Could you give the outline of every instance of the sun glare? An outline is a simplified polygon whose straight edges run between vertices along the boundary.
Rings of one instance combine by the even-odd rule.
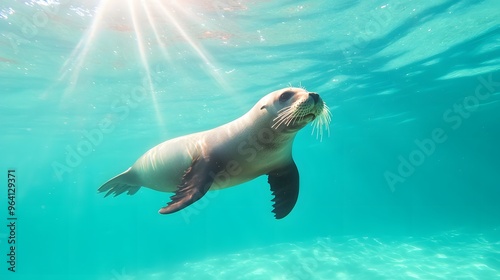
[[[154,88],[152,81],[150,68],[146,54],[147,52],[144,45],[145,43],[139,22],[138,21],[136,12],[138,9],[133,5],[137,2],[133,0],[128,0],[127,2],[132,22],[134,32],[136,35],[137,48],[138,48],[142,65],[145,71],[148,85],[148,89],[151,94],[151,96],[159,126],[163,128],[163,119],[159,109]],[[141,0],[140,2],[143,9],[146,12],[148,20],[150,19],[150,15],[147,11],[148,7],[145,6],[144,1]],[[155,29],[153,28],[155,34],[157,35]],[[158,38],[158,36],[155,37]]]
[[[153,47],[161,55],[160,59],[171,65],[172,55],[168,47],[169,43],[166,39],[176,38],[187,46],[187,50],[191,50],[199,60],[205,72],[210,76],[224,89],[229,89],[210,55],[199,43],[199,34],[194,34],[188,27],[195,26],[202,26],[206,22],[200,22],[200,15],[193,12],[189,5],[182,5],[176,1],[142,0],[102,0],[94,10],[92,21],[71,54],[66,60],[60,72],[59,82],[63,82],[68,84],[63,97],[67,97],[71,95],[77,85],[83,69],[87,68],[86,63],[89,55],[99,44],[100,35],[105,32],[114,32],[118,34],[129,34],[135,43],[119,47],[124,48],[128,51],[136,49],[142,70],[145,75],[145,86],[155,107],[156,115],[161,125],[163,121],[158,106],[155,88],[151,71],[152,67],[150,63],[159,57],[152,57]],[[212,16],[221,16],[213,10],[218,7],[215,6],[206,11]],[[206,3],[202,6],[198,3],[198,8],[204,7]],[[192,3],[187,0],[187,4]],[[204,19],[209,23],[209,19]]]
[[[62,68],[62,73],[59,79],[60,81],[65,80],[69,75],[69,85],[67,89],[65,94],[71,92],[74,88],[78,80],[79,75],[90,48],[99,29],[101,25],[102,19],[107,9],[107,5],[111,0],[102,0],[96,10],[92,23],[90,27],[84,36],[83,35],[78,44],[71,54],[69,58],[65,62]]]

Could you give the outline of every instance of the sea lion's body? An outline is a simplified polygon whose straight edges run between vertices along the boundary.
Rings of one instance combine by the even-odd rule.
[[[292,88],[276,91],[262,98],[251,110],[241,117],[226,124],[213,129],[179,137],[164,142],[151,149],[139,158],[128,170],[105,183],[98,191],[116,195],[126,192],[133,195],[142,186],[164,192],[175,192],[171,202],[159,212],[163,214],[175,212],[193,203],[200,198],[209,190],[226,188],[240,184],[265,174],[269,174],[269,182],[275,198],[274,211],[277,219],[286,216],[294,206],[298,195],[298,172],[292,157],[292,144],[297,132],[323,111],[324,104],[317,94],[309,93],[302,89]],[[300,95],[303,101],[312,98],[312,110],[307,114],[294,116],[295,119],[281,119],[277,118],[287,101]],[[291,96],[287,99],[278,98],[285,92]]]

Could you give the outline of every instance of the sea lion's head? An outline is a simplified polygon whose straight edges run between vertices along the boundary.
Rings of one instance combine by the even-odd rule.
[[[286,132],[295,132],[312,122],[313,126],[313,134],[315,129],[318,136],[323,136],[323,126],[329,133],[329,124],[331,120],[331,114],[327,106],[319,95],[313,92],[309,92],[302,88],[296,88],[291,87],[281,89],[271,93],[267,96],[266,104],[259,109],[266,110],[273,115],[273,118],[271,127],[278,130]]]

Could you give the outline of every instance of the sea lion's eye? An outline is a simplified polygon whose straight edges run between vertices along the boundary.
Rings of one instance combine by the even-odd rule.
[[[280,102],[284,102],[288,100],[293,96],[294,92],[292,91],[286,91],[284,92],[280,95],[279,100]]]

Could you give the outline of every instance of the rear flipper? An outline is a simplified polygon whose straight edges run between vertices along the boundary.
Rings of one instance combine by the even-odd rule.
[[[106,197],[112,194],[115,196],[119,195],[125,192],[129,195],[133,195],[139,190],[141,186],[139,185],[131,184],[132,174],[130,174],[130,168],[122,173],[114,177],[101,186],[98,190],[100,192],[107,192],[104,197]]]

